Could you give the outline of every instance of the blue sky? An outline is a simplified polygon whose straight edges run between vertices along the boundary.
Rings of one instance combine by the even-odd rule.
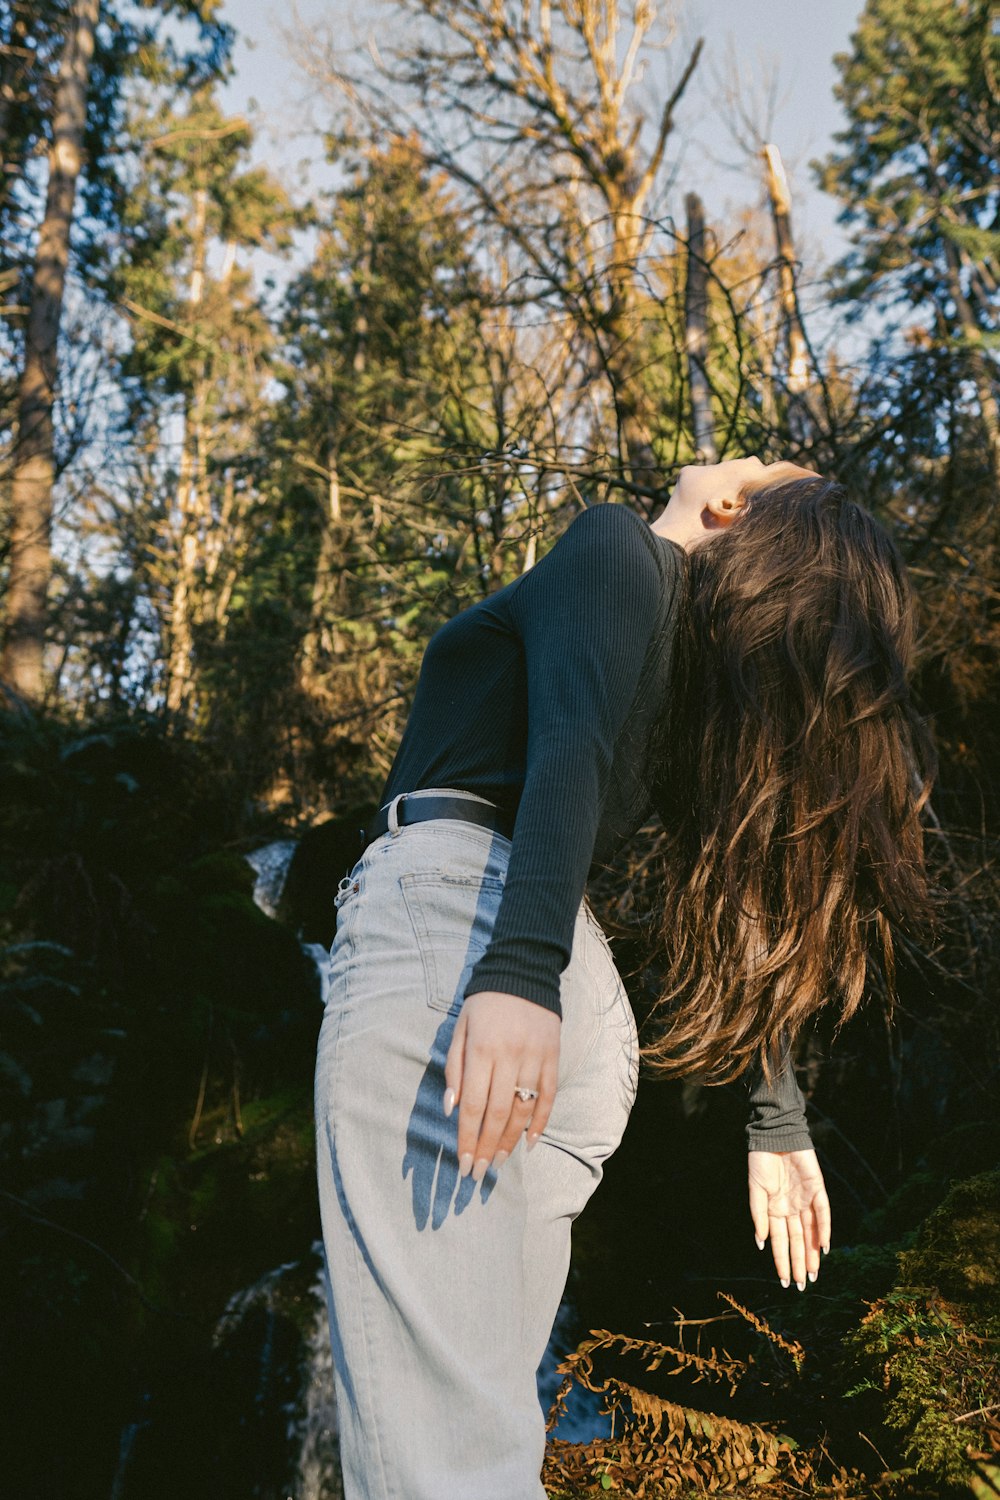
[[[679,0],[668,9],[676,20],[677,36],[673,46],[653,60],[647,83],[647,102],[654,107],[659,69],[676,72],[696,35],[706,38],[704,57],[679,113],[673,145],[677,210],[685,190],[693,186],[703,195],[709,220],[723,225],[731,211],[758,198],[759,183],[750,164],[742,162],[725,123],[724,79],[734,60],[743,81],[742,96],[752,107],[753,94],[776,69],[779,93],[772,134],[782,151],[794,193],[794,224],[800,250],[811,264],[833,259],[844,247],[843,233],[835,224],[837,205],[814,187],[807,162],[827,151],[841,118],[833,94],[833,53],[846,49],[864,0]],[[322,106],[309,99],[310,87],[289,54],[280,29],[291,22],[291,5],[273,5],[261,0],[226,0],[224,14],[240,33],[235,52],[236,75],[226,92],[227,108],[250,112],[258,127],[258,156],[281,171],[290,189],[332,180],[322,165],[322,148],[317,129],[323,118]],[[339,34],[364,32],[368,20],[376,21],[380,10],[337,0],[299,0],[300,15],[308,28],[331,25]]]

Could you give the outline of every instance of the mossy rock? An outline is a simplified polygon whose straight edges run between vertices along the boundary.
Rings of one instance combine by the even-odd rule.
[[[988,1315],[1000,1318],[1000,1168],[957,1183],[922,1225],[915,1246],[900,1255],[900,1276],[905,1284],[934,1286],[947,1298],[974,1305]]]
[[[897,1434],[902,1460],[916,1472],[946,1486],[972,1487],[974,1493],[984,1493],[998,1467],[988,1459],[995,1434],[988,1393],[1000,1389],[1000,1170],[990,1170],[956,1183],[920,1227],[913,1246],[899,1253],[899,1273],[894,1288],[870,1304],[869,1313],[845,1343],[846,1353],[855,1355],[866,1388],[882,1395],[881,1418],[888,1432]]]

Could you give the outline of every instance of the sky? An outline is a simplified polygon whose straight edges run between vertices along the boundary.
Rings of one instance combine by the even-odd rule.
[[[658,92],[679,69],[697,35],[705,37],[705,50],[691,86],[682,103],[670,155],[673,172],[675,213],[690,186],[701,193],[709,222],[724,223],[729,212],[758,198],[761,183],[754,164],[741,155],[725,122],[726,80],[736,68],[740,79],[739,97],[757,121],[766,118],[760,106],[769,79],[777,77],[777,102],[770,135],[782,151],[793,192],[793,224],[799,249],[812,263],[833,260],[845,247],[844,231],[836,225],[837,204],[816,188],[807,164],[828,151],[842,118],[832,92],[836,76],[832,55],[846,49],[864,0],[676,0],[668,7],[677,27],[674,45],[653,57],[642,91],[643,102],[654,113]],[[281,30],[293,22],[295,0],[277,6],[268,0],[225,0],[224,15],[240,34],[235,49],[235,76],[223,97],[227,109],[248,113],[258,127],[258,158],[279,168],[290,191],[333,182],[329,169],[322,166],[321,126],[324,108],[290,54]],[[312,31],[329,26],[340,40],[378,30],[381,7],[335,0],[297,0],[302,23]]]

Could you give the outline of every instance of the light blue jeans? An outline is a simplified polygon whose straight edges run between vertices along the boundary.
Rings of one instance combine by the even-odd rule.
[[[499,1171],[489,1170],[481,1185],[457,1176],[457,1109],[450,1120],[443,1115],[444,1064],[468,972],[487,946],[498,907],[511,845],[504,836],[459,820],[438,819],[401,827],[372,842],[338,891],[339,926],[331,953],[330,988],[318,1046],[316,1101],[319,1187],[346,1500],[543,1500],[544,1419],[534,1383],[569,1273],[570,1225],[588,1200],[624,1131],[635,1094],[638,1067],[635,1023],[605,936],[583,902],[577,914],[571,961],[561,977],[562,1026],[558,1093],[546,1131],[530,1154],[521,1142]]]

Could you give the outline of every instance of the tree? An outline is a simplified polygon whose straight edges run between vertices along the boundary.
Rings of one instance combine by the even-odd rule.
[[[92,260],[102,235],[87,235],[74,247],[74,221],[80,200],[108,236],[121,203],[119,165],[111,160],[121,92],[130,70],[137,67],[180,76],[224,65],[231,33],[213,19],[218,0],[162,0],[161,13],[195,17],[201,24],[204,55],[177,59],[172,42],[156,45],[156,27],[110,11],[101,18],[100,0],[73,0],[67,12],[50,3],[39,6],[37,17],[15,9],[3,46],[4,74],[0,110],[13,123],[4,160],[4,189],[0,202],[0,230],[9,224],[12,208],[23,206],[34,190],[28,165],[33,141],[47,141],[47,183],[41,220],[27,278],[26,310],[17,389],[16,433],[11,474],[6,632],[0,671],[17,694],[36,701],[43,693],[43,664],[51,558],[52,505],[57,469],[55,409],[58,392],[58,342],[71,259]],[[36,59],[24,59],[31,23],[36,20],[42,43]],[[57,65],[54,87],[48,84],[47,70]]]
[[[253,501],[251,445],[266,408],[267,353],[272,341],[268,321],[248,272],[237,263],[240,250],[287,247],[295,214],[282,187],[264,168],[248,165],[253,132],[246,120],[221,114],[209,83],[196,90],[181,112],[166,102],[133,121],[133,138],[143,142],[125,217],[130,247],[115,272],[112,287],[131,323],[132,346],[122,364],[130,395],[129,422],[153,424],[163,442],[171,417],[179,422],[179,461],[167,465],[166,482],[172,493],[159,520],[156,550],[146,558],[143,583],[157,594],[165,661],[162,691],[167,710],[175,715],[190,706],[195,682],[195,634],[200,625],[221,633],[241,570],[245,523]]]
[[[841,221],[854,228],[854,248],[841,267],[841,296],[852,301],[857,314],[873,308],[910,319],[910,348],[925,350],[929,373],[935,350],[955,355],[975,389],[983,445],[994,486],[1000,478],[997,345],[1000,258],[1000,40],[992,0],[867,0],[849,51],[835,58],[841,77],[836,89],[849,123],[836,137],[841,147],[818,166],[821,185],[844,201]]]
[[[415,120],[427,165],[446,172],[512,271],[504,295],[508,306],[542,308],[559,316],[573,345],[576,380],[609,405],[613,421],[612,462],[653,498],[663,482],[655,456],[656,411],[648,393],[649,344],[644,316],[651,310],[648,261],[656,230],[655,208],[678,106],[697,64],[703,44],[696,42],[649,126],[633,95],[648,51],[665,33],[665,8],[640,0],[625,13],[618,0],[547,0],[516,6],[482,0],[404,0],[401,44],[379,50],[376,72],[353,71],[332,52],[310,49],[312,69],[349,96],[378,130],[403,135]]]
[[[12,522],[7,602],[7,628],[1,671],[18,693],[33,701],[41,697],[48,582],[51,565],[52,494],[55,477],[54,407],[57,372],[57,343],[69,256],[70,231],[86,121],[88,81],[100,0],[75,0],[62,53],[53,116],[46,202],[35,257],[26,328],[24,357],[18,395],[18,434],[11,489]]]
[[[483,329],[487,291],[448,183],[441,173],[428,174],[415,142],[397,139],[382,147],[367,140],[339,157],[348,180],[316,209],[321,227],[312,261],[289,288],[281,321],[284,361],[275,367],[286,390],[274,407],[264,446],[274,460],[259,478],[264,508],[253,557],[254,583],[240,596],[243,622],[236,625],[244,651],[254,650],[244,624],[279,595],[297,615],[296,648],[285,681],[286,741],[297,761],[293,780],[303,793],[323,763],[328,782],[334,747],[373,728],[379,746],[395,732],[402,695],[409,689],[431,618],[492,578],[494,550],[484,516],[494,475],[477,460],[498,442]]]

